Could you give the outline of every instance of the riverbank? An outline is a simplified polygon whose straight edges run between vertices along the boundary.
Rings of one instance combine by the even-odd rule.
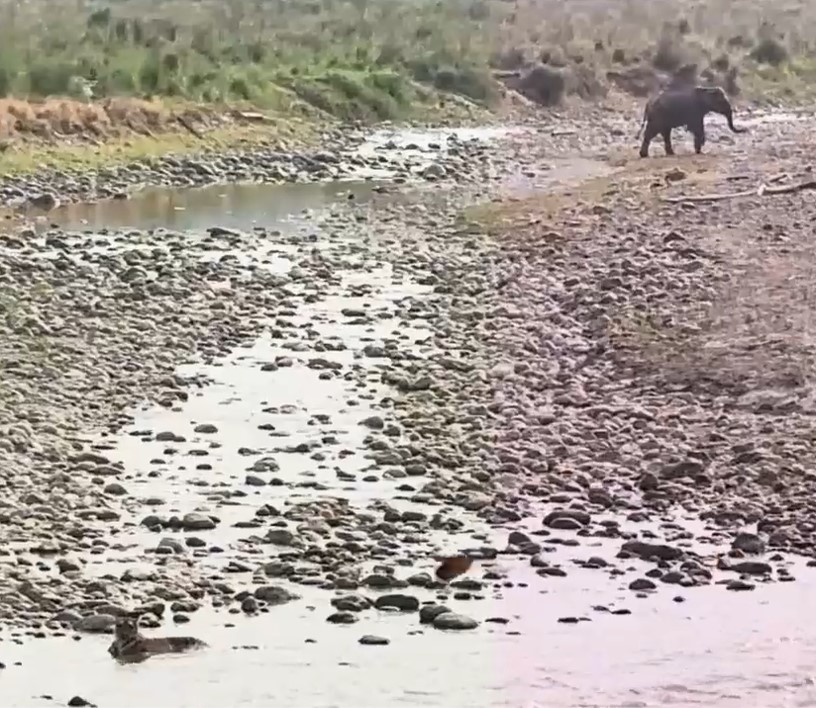
[[[421,177],[433,180],[445,173],[446,167],[442,162],[427,170],[438,145],[431,148],[425,159],[417,159],[417,155],[400,156],[386,143],[379,145],[377,153],[361,154],[356,149],[365,142],[368,133],[365,128],[327,127],[318,132],[313,125],[293,140],[271,138],[259,131],[230,143],[219,142],[202,151],[200,143],[186,143],[184,148],[165,152],[159,148],[169,145],[164,141],[145,142],[145,152],[138,160],[109,162],[103,155],[99,165],[80,160],[77,165],[40,169],[17,175],[7,175],[0,183],[0,197],[7,207],[40,216],[63,204],[111,199],[128,199],[143,189],[153,187],[198,187],[221,183],[307,183],[324,180],[346,178],[389,170],[401,179]],[[454,161],[467,157],[465,144]]]
[[[140,199],[49,214],[58,227],[4,240],[3,377],[0,400],[4,455],[0,616],[6,627],[0,648],[17,706],[35,700],[23,683],[39,643],[44,667],[71,651],[88,662],[73,691],[100,704],[160,700],[170,678],[160,660],[121,673],[105,653],[114,616],[140,609],[153,633],[201,634],[213,645],[206,653],[179,658],[176,671],[212,675],[222,688],[210,695],[194,680],[177,684],[180,705],[217,705],[228,696],[261,706],[270,692],[245,678],[281,665],[310,680],[310,705],[329,705],[337,696],[313,677],[328,667],[364,676],[390,665],[377,695],[392,703],[427,688],[426,703],[495,705],[542,699],[550,706],[624,699],[632,684],[597,680],[597,668],[566,657],[565,648],[591,637],[609,656],[653,657],[658,642],[703,642],[705,624],[739,602],[746,612],[810,571],[795,557],[813,547],[801,499],[809,498],[809,388],[788,367],[811,356],[793,277],[806,276],[811,260],[803,230],[810,208],[806,193],[748,195],[714,202],[666,203],[662,198],[766,182],[778,186],[803,180],[802,152],[808,120],[749,118],[750,135],[733,137],[712,121],[706,155],[692,157],[687,139],[678,139],[678,157],[640,160],[625,140],[628,117],[609,114],[557,129],[552,123],[475,142],[436,135],[391,135],[399,160],[416,153],[446,167],[431,185],[371,181],[302,186],[313,196],[211,187],[200,198],[175,196],[164,213],[176,215],[170,228],[140,214]],[[479,557],[472,572],[446,588],[433,579],[434,556],[463,550]],[[680,666],[675,655],[663,658],[692,687],[723,667],[710,656]],[[769,690],[737,680],[716,684],[711,702],[727,689],[773,704]],[[683,706],[683,691],[652,676],[639,690]],[[432,625],[430,603],[454,609],[462,636]],[[437,667],[463,656],[478,679],[441,677]],[[716,656],[728,656],[741,635],[722,629]],[[619,621],[641,639],[610,643]],[[358,644],[365,633],[390,641],[379,649]],[[755,677],[778,670],[757,660]],[[512,683],[512,699],[494,697]]]
[[[143,161],[258,148],[262,161],[270,150],[291,153],[320,148],[335,151],[337,134],[349,126],[462,125],[467,121],[515,123],[541,109],[565,111],[573,104],[608,107],[622,96],[639,104],[673,73],[694,71],[701,81],[723,86],[737,103],[759,106],[806,104],[812,96],[814,66],[807,42],[798,38],[815,20],[807,4],[772,12],[759,0],[742,0],[724,24],[720,7],[695,8],[680,0],[658,8],[611,7],[603,0],[585,2],[579,14],[556,3],[516,3],[512,7],[500,0],[394,3],[384,6],[342,2],[301,2],[263,6],[238,0],[228,8],[174,1],[158,8],[142,0],[129,0],[112,8],[54,8],[37,2],[3,12],[3,51],[0,67],[0,175],[34,178],[11,201],[39,195],[48,180],[68,201],[119,195],[130,181],[119,177],[98,195],[71,184],[81,172],[129,169],[139,173]]]

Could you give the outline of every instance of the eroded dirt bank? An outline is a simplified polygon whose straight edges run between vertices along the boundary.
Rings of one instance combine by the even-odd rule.
[[[736,141],[712,126],[708,156],[640,161],[624,139],[627,117],[599,115],[601,140],[579,125],[554,136],[551,126],[493,144],[432,188],[349,192],[324,211],[281,223],[229,228],[78,233],[66,228],[8,237],[4,244],[3,500],[0,613],[7,626],[0,649],[8,677],[26,676],[28,638],[40,636],[46,657],[77,650],[110,681],[90,682],[87,698],[116,702],[147,697],[148,686],[120,695],[104,654],[114,616],[141,607],[144,623],[168,632],[206,635],[216,658],[231,644],[293,648],[312,638],[325,648],[308,666],[333,666],[364,634],[390,641],[406,673],[378,696],[394,702],[433,658],[406,641],[441,642],[451,662],[458,629],[471,638],[481,690],[435,684],[428,703],[503,705],[489,693],[510,679],[496,652],[522,651],[515,700],[575,706],[587,677],[578,670],[557,684],[539,681],[556,669],[557,642],[538,666],[523,636],[550,631],[567,646],[586,625],[633,621],[643,613],[671,632],[684,601],[691,619],[710,618],[721,596],[810,573],[795,554],[811,555],[809,335],[812,193],[805,191],[702,202],[666,203],[663,198],[807,181],[806,121],[756,121],[749,137]],[[466,549],[482,558],[468,576],[446,589],[433,580],[434,554]],[[641,688],[664,704],[687,705],[660,684]],[[272,693],[235,685],[246,705],[261,705]],[[602,706],[627,694],[623,681],[607,690]],[[287,627],[285,640],[265,638],[267,624]],[[776,698],[754,686],[741,686],[770,706]],[[729,705],[716,685],[704,700]],[[200,704],[201,692],[186,694],[177,705]],[[455,612],[434,628],[440,604]],[[227,640],[219,627],[235,627],[242,639]],[[309,705],[332,705],[329,689]],[[175,370],[186,359],[210,365]],[[486,200],[512,199],[484,210]],[[796,689],[794,672],[782,693]]]

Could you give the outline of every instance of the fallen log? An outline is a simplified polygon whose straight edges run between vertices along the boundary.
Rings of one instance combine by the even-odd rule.
[[[178,123],[190,133],[199,139],[204,139],[204,134],[196,128],[192,124],[187,118],[181,115],[176,115],[175,117]]]
[[[731,193],[727,193],[695,195],[689,195],[674,197],[663,197],[662,201],[675,204],[682,203],[689,203],[712,202],[751,196],[758,196],[787,194],[812,189],[816,189],[816,180],[810,180],[803,182],[789,185],[773,186],[769,186],[764,183],[760,183],[756,188]]]

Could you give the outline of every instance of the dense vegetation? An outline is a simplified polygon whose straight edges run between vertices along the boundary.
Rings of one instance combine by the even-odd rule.
[[[636,66],[676,67],[688,60],[726,68],[738,65],[747,86],[763,89],[770,85],[794,93],[811,85],[816,77],[816,3],[796,2],[785,5],[764,0],[569,0],[171,0],[112,0],[104,3],[81,0],[0,0],[0,96],[28,98],[63,95],[77,98],[123,96],[178,98],[208,103],[247,101],[261,107],[286,110],[303,103],[344,118],[388,118],[407,114],[409,108],[443,90],[489,106],[500,91],[490,72],[496,69],[513,70],[541,60],[557,69],[582,66],[583,78],[578,88],[594,85],[589,76],[604,84],[607,70]]]

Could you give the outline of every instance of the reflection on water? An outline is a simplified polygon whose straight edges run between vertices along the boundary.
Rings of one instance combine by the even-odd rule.
[[[294,184],[257,184],[247,183],[183,189],[148,188],[126,200],[107,200],[91,204],[75,204],[65,205],[48,214],[48,220],[61,226],[74,229],[157,228],[198,230],[217,224],[226,227],[248,229],[257,224],[269,228],[306,209],[320,209],[351,195],[364,203],[394,175],[387,169],[359,168],[354,179],[325,182]],[[492,141],[514,133],[517,129],[505,127],[455,129],[379,131],[357,149],[357,155],[371,157],[386,145],[394,145],[398,158],[416,158],[414,146],[426,149],[429,144],[437,144],[439,152],[445,152],[451,145],[447,138],[453,136],[460,140]],[[430,161],[427,155],[415,165],[420,168]]]
[[[358,149],[359,154],[370,155],[382,149],[397,149],[403,152],[435,150],[443,151],[448,149],[457,142],[477,141],[490,142],[525,132],[524,128],[513,126],[481,126],[477,127],[452,129],[439,128],[433,129],[401,129],[391,130],[385,129],[374,132]]]
[[[730,593],[720,586],[682,592],[687,602],[672,602],[677,592],[665,587],[656,594],[640,600],[594,571],[570,568],[568,577],[543,579],[520,567],[512,576],[531,585],[503,590],[503,597],[470,602],[469,613],[479,618],[505,617],[507,625],[487,623],[467,635],[440,632],[418,625],[417,614],[363,613],[359,622],[350,626],[327,625],[328,606],[304,589],[305,599],[252,619],[199,612],[190,625],[162,630],[169,634],[194,634],[210,643],[210,649],[188,655],[159,657],[137,665],[118,665],[105,652],[111,638],[87,636],[79,643],[66,639],[40,640],[21,646],[0,642],[0,658],[8,665],[0,676],[4,706],[11,708],[63,705],[76,693],[104,707],[139,708],[148,705],[170,708],[265,708],[272,706],[387,708],[393,706],[599,708],[691,707],[696,706],[779,708],[816,705],[813,670],[816,659],[816,633],[801,615],[816,590],[812,581],[766,587],[756,593]],[[357,640],[366,633],[390,638],[389,647],[360,646]],[[620,616],[591,610],[593,605],[631,609],[632,615]],[[568,615],[588,617],[591,621],[563,625],[556,620]],[[37,697],[45,693],[55,696],[53,702]],[[609,557],[612,549],[593,552]]]
[[[110,200],[89,204],[72,204],[61,207],[49,215],[49,220],[65,228],[78,229],[154,228],[161,227],[177,230],[199,230],[216,225],[229,228],[250,229],[257,224],[271,229],[304,211],[320,209],[353,195],[354,199],[364,204],[382,185],[375,182],[358,181],[309,184],[266,185],[262,184],[219,185],[179,190],[150,187],[129,200]]]

